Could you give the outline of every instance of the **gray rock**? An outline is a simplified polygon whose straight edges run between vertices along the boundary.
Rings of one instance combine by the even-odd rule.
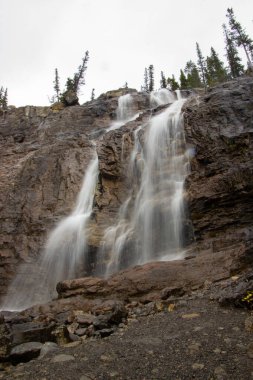
[[[55,363],[59,363],[64,362],[75,360],[75,357],[73,355],[63,354],[59,354],[52,358],[51,362]]]
[[[43,344],[39,342],[28,342],[16,346],[12,349],[10,353],[10,357],[11,361],[16,362],[24,361],[25,362],[30,360],[39,356]]]
[[[75,331],[76,335],[81,336],[85,335],[87,330],[86,328],[79,328]]]
[[[59,347],[56,343],[52,342],[45,342],[41,348],[39,357],[40,359],[45,357],[48,353],[56,351],[60,348]]]

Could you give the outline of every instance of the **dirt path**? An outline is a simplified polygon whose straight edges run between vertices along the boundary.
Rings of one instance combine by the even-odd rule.
[[[166,310],[146,317],[141,316],[131,319],[126,327],[119,328],[116,333],[107,338],[96,340],[89,340],[75,347],[66,347],[47,354],[44,358],[36,360],[10,368],[9,373],[0,373],[0,378],[7,379],[42,380],[83,380],[108,379],[151,380],[164,379],[168,380],[213,379],[227,379],[246,380],[253,379],[253,332],[245,331],[245,321],[251,313],[244,310],[232,308],[222,308],[216,302],[205,299],[187,299],[179,302],[173,311]]]

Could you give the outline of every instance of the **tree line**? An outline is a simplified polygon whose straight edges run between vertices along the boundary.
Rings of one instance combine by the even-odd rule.
[[[245,30],[236,19],[234,12],[232,8],[228,8],[226,16],[228,19],[228,27],[224,23],[222,26],[224,35],[226,56],[228,65],[226,67],[223,61],[219,58],[218,54],[212,46],[210,50],[210,55],[205,58],[198,43],[196,43],[197,62],[196,63],[191,60],[187,61],[184,69],[180,71],[179,81],[176,80],[174,75],[171,77],[166,78],[163,71],[161,71],[160,88],[168,88],[173,91],[177,89],[206,88],[214,85],[220,83],[239,77],[244,74],[253,74],[253,41],[247,34]],[[143,91],[150,92],[154,90],[154,66],[152,65],[144,69],[144,82],[140,89]],[[245,70],[240,57],[239,54],[238,48],[242,48],[246,56],[247,62],[247,69]]]
[[[232,8],[228,8],[226,16],[228,19],[228,27],[224,23],[222,27],[224,36],[227,66],[222,61],[213,47],[211,47],[209,55],[205,59],[198,43],[196,43],[197,62],[191,60],[187,61],[184,68],[180,70],[179,80],[177,81],[174,75],[166,78],[165,74],[161,70],[160,88],[167,88],[171,90],[181,89],[202,88],[206,88],[225,81],[239,77],[245,74],[253,74],[253,41],[248,35],[245,30],[236,19],[234,12]],[[51,104],[59,102],[66,106],[79,104],[78,96],[80,91],[81,86],[85,84],[85,75],[90,52],[86,51],[81,63],[73,76],[67,78],[63,91],[61,91],[59,73],[56,67],[53,84],[54,94],[49,100]],[[144,69],[144,82],[140,89],[149,93],[155,89],[154,74],[154,67],[152,64]],[[8,106],[8,88],[0,87],[0,109],[7,110]],[[245,70],[239,55],[239,47],[243,50],[246,56],[247,62],[247,69]],[[92,89],[91,100],[95,99],[95,89]],[[127,81],[124,88],[128,88]]]

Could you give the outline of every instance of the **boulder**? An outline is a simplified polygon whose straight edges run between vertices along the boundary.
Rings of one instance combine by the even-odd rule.
[[[28,342],[16,346],[11,350],[10,355],[10,360],[15,363],[24,362],[26,362],[39,356],[40,354],[41,348],[43,347],[42,343],[38,342]]]

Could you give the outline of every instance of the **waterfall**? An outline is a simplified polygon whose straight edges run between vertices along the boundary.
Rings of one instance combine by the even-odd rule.
[[[165,89],[159,92],[151,94],[151,103],[159,105],[174,102],[157,116],[153,116],[147,124],[140,127],[135,131],[135,143],[130,162],[129,172],[130,176],[129,180],[133,185],[133,189],[119,211],[118,222],[105,231],[103,248],[102,248],[105,264],[104,273],[108,275],[125,267],[157,260],[171,260],[183,258],[184,254],[182,244],[182,228],[184,216],[183,197],[183,184],[188,171],[188,159],[185,144],[181,109],[185,101],[178,92],[176,101],[176,96]],[[145,142],[141,143],[139,136],[142,129],[145,134]]]
[[[19,273],[11,284],[1,309],[4,310],[22,310],[37,303],[43,303],[49,301],[56,293],[55,289],[58,282],[62,280],[73,278],[79,274],[81,270],[85,270],[86,262],[85,252],[87,252],[87,247],[86,243],[87,235],[85,228],[91,214],[94,194],[97,181],[98,171],[98,159],[97,157],[90,162],[86,172],[81,189],[73,212],[59,223],[50,235],[47,241],[44,254],[40,257],[36,266],[31,269],[31,265],[25,264],[19,268]]]
[[[114,121],[111,125],[111,126],[106,129],[107,132],[113,130],[117,129],[129,122],[137,118],[139,115],[134,108],[134,103],[133,98],[131,94],[127,94],[120,96],[118,100],[118,105],[116,111],[116,121]]]
[[[177,96],[172,92],[166,89],[161,89],[158,91],[152,91],[150,95],[150,103],[153,108],[158,106],[167,104],[172,103],[178,98],[178,94],[177,92]]]

